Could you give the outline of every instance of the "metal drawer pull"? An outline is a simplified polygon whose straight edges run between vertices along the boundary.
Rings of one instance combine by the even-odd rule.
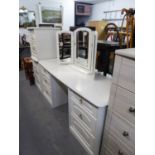
[[[130,134],[126,131],[125,131],[121,134],[125,137],[128,137],[129,135]]]
[[[134,113],[135,113],[135,108],[134,107],[130,107],[129,110],[129,112]]]
[[[119,150],[118,153],[118,155],[123,155],[123,152]]]
[[[79,114],[79,118],[82,120],[83,119],[82,114]]]

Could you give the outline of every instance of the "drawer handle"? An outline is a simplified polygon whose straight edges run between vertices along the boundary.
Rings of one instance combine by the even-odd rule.
[[[129,135],[130,134],[126,131],[125,131],[121,134],[125,137],[128,137]]]
[[[134,113],[135,113],[135,108],[134,107],[130,107],[129,110],[129,112]]]
[[[82,121],[83,119],[83,118],[82,114],[79,114],[79,117]]]
[[[119,150],[118,153],[118,155],[123,155],[123,152]]]

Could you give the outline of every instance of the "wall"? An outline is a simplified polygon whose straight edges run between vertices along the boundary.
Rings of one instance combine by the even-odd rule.
[[[102,20],[105,16],[104,12],[103,14],[104,11],[115,10],[121,10],[123,8],[135,8],[135,0],[110,0],[112,1],[107,1],[93,5],[92,14],[90,18],[88,19],[93,20]]]
[[[69,30],[70,25],[71,26],[74,26],[74,19],[75,21],[74,12],[75,7],[74,4],[74,0],[63,0],[63,30]]]
[[[42,5],[49,6],[58,6],[62,5],[63,7],[63,30],[69,30],[69,27],[74,25],[74,0],[20,0],[19,3],[19,7],[25,6],[28,10],[35,11],[36,15],[36,22],[37,26],[39,24],[39,20],[38,5],[39,1]]]

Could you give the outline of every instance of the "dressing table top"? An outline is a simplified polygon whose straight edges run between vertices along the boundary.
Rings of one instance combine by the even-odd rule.
[[[104,77],[103,75],[97,74],[88,74],[84,73],[72,65],[71,64],[67,65],[61,65],[56,62],[58,61],[54,59],[51,59],[47,60],[43,60],[38,62],[52,75],[57,79],[67,86],[67,87],[71,89],[84,98],[97,107],[104,107],[108,105],[109,96],[110,94],[110,90],[112,79],[113,78],[109,76]]]

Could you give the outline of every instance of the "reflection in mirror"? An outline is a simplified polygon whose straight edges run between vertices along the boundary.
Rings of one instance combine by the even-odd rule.
[[[77,46],[76,58],[81,57],[79,58],[88,59],[88,54],[89,40],[89,33],[86,31],[78,31],[76,37],[77,37],[76,41],[77,39],[77,44],[76,48]]]
[[[97,42],[96,40],[97,32],[86,27],[79,27],[81,28],[77,28],[74,32],[75,46],[74,49],[75,49],[74,52],[74,64],[78,67],[85,72],[90,73],[94,72],[95,60],[96,54]]]
[[[72,54],[71,50],[72,52],[72,40],[71,33],[63,32],[62,32],[58,34],[58,40],[59,44],[58,42],[59,48],[58,46],[59,51],[58,49],[59,54],[58,54],[60,62],[67,62],[71,61]]]
[[[33,11],[29,11],[25,8],[24,7],[20,9],[19,10],[19,27],[32,27],[36,26],[35,17],[35,13]]]

